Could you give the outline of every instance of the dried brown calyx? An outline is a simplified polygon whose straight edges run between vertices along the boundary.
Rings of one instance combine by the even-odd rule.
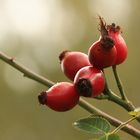
[[[44,91],[39,94],[41,95],[38,95],[38,99],[39,103],[43,105],[46,104],[47,100],[47,93]]]
[[[66,51],[61,52],[59,56],[60,64],[61,62],[64,58],[68,52],[71,52],[68,50],[64,50]]]
[[[104,49],[111,49],[115,44],[113,39],[109,36],[108,29],[109,28],[106,24],[105,20],[101,17],[99,15],[100,25],[101,39],[101,44]]]
[[[87,97],[91,97],[92,95],[92,86],[89,80],[84,78],[80,79],[76,84],[76,88],[78,92],[81,96]]]

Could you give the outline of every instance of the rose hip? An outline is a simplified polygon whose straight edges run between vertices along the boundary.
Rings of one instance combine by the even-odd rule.
[[[81,52],[75,52],[67,51],[63,51],[60,55],[59,57],[61,65],[61,68],[64,73],[69,79],[73,81],[76,74],[78,70],[85,66],[87,66],[91,65],[88,59],[88,56],[85,54]]]
[[[115,46],[117,53],[116,61],[115,61],[114,65],[117,65],[123,63],[127,57],[128,51],[127,45],[126,45],[125,41],[121,35],[120,27],[115,25],[113,22],[112,25],[108,25],[108,32],[110,37],[114,40],[115,44]]]
[[[66,82],[61,82],[56,84],[50,88],[49,89],[49,90],[41,92],[39,96],[38,95],[38,99],[40,103],[41,104],[46,105],[52,109],[56,111],[61,111],[59,112],[67,111],[71,109],[78,103],[79,99],[79,94],[77,93],[74,85],[70,83]]]
[[[100,16],[99,20],[100,18],[100,28],[101,36],[99,40],[92,44],[93,45],[89,48],[88,53],[89,60],[91,64],[99,69],[101,69],[114,65],[115,61],[116,61],[117,53],[115,46],[115,43],[113,39],[109,35],[107,30],[106,25],[103,21],[103,20]]]
[[[87,66],[85,67],[80,69],[77,73],[74,80],[74,83],[78,93],[82,96],[89,97],[95,97],[101,94],[104,89],[105,83],[105,79],[103,74],[101,70],[98,69],[91,66]]]

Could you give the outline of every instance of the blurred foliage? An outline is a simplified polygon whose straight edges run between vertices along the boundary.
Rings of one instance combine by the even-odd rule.
[[[140,26],[140,0],[131,1],[133,0],[86,0],[84,1],[78,0],[6,0],[4,1],[0,1],[0,50],[15,58],[26,66],[30,68],[34,71],[56,82],[61,81],[69,81],[63,74],[60,69],[58,57],[61,51],[66,50],[70,50],[81,51],[86,53],[91,44],[99,38],[98,24],[98,15],[102,15],[109,24],[114,22],[122,27],[123,31],[123,35],[128,45],[129,51],[129,55],[127,60],[124,64],[119,66],[119,72],[129,99],[137,106],[140,106],[139,85],[140,87],[139,77],[140,65],[138,61],[140,58],[139,54],[140,50],[139,44],[140,44],[139,34]],[[87,140],[93,136],[91,135],[82,133],[74,129],[71,124],[76,120],[89,114],[78,106],[69,112],[61,113],[54,112],[48,108],[40,106],[37,100],[37,95],[43,90],[47,89],[46,87],[39,84],[34,81],[24,78],[22,74],[1,61],[0,62],[0,67],[1,71],[0,76],[0,89],[1,93],[0,104],[1,115],[0,116],[0,140],[38,140],[42,139],[61,140]],[[120,107],[108,101],[98,101],[94,99],[86,99],[91,103],[108,113],[124,121],[127,120],[128,116],[126,112]],[[110,86],[115,92],[118,92],[110,69],[106,69]],[[134,140],[135,139],[122,131],[120,134],[123,140],[124,139]],[[139,128],[139,124],[135,123],[132,124]]]

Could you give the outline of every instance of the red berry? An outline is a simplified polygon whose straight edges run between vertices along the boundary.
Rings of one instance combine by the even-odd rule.
[[[121,33],[120,28],[119,26],[115,26],[114,22],[113,24],[108,26],[108,32],[110,37],[112,37],[112,39],[113,39],[115,43],[115,47],[117,52],[117,57],[116,58],[115,65],[122,64],[120,63],[124,62],[127,57],[128,51],[127,46],[123,38],[120,33]]]
[[[79,99],[79,94],[77,93],[75,88],[73,84],[66,82],[61,82],[59,83],[58,83],[53,86],[47,91],[42,92],[38,97],[40,103],[44,105],[44,104],[51,108],[52,109],[56,111],[62,111],[60,112],[66,111],[71,109],[78,103]]]
[[[98,69],[91,66],[87,66],[85,67],[80,69],[77,73],[74,80],[75,86],[77,90],[77,91],[81,96],[90,97],[95,97],[101,94],[104,89],[105,83],[105,79],[103,74],[101,70]]]
[[[92,45],[89,49],[88,54],[89,60],[91,64],[99,69],[101,69],[114,65],[116,59],[117,51],[116,53],[116,48],[115,48],[113,44],[113,46],[111,45],[106,45],[108,46],[105,45],[103,40],[102,39],[92,44]],[[110,40],[111,42],[110,37],[108,41],[108,38],[106,41],[111,43]]]
[[[64,51],[60,54],[59,58],[61,63],[61,68],[64,73],[69,79],[73,81],[76,74],[78,70],[82,68],[83,67],[91,65],[88,59],[88,56],[85,54],[81,52],[74,52],[68,51]]]
[[[100,20],[100,26],[101,36],[99,40],[92,44],[92,45],[89,49],[88,54],[89,60],[92,65],[100,69],[101,69],[114,65],[114,62],[115,64],[117,54],[116,49],[114,45],[114,41],[108,34],[108,30],[107,32],[106,26],[101,17]]]

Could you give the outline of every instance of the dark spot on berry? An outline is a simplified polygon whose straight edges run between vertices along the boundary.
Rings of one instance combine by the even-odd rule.
[[[76,88],[78,92],[81,96],[87,97],[91,97],[92,93],[92,87],[90,81],[87,79],[83,78],[79,80],[76,84]]]
[[[64,51],[62,53],[61,52],[59,56],[60,64],[61,62],[64,58],[66,54],[67,53],[71,51],[66,50]]]
[[[44,91],[39,94],[41,95],[38,95],[38,99],[39,103],[43,105],[46,104],[47,100],[47,93]]]

